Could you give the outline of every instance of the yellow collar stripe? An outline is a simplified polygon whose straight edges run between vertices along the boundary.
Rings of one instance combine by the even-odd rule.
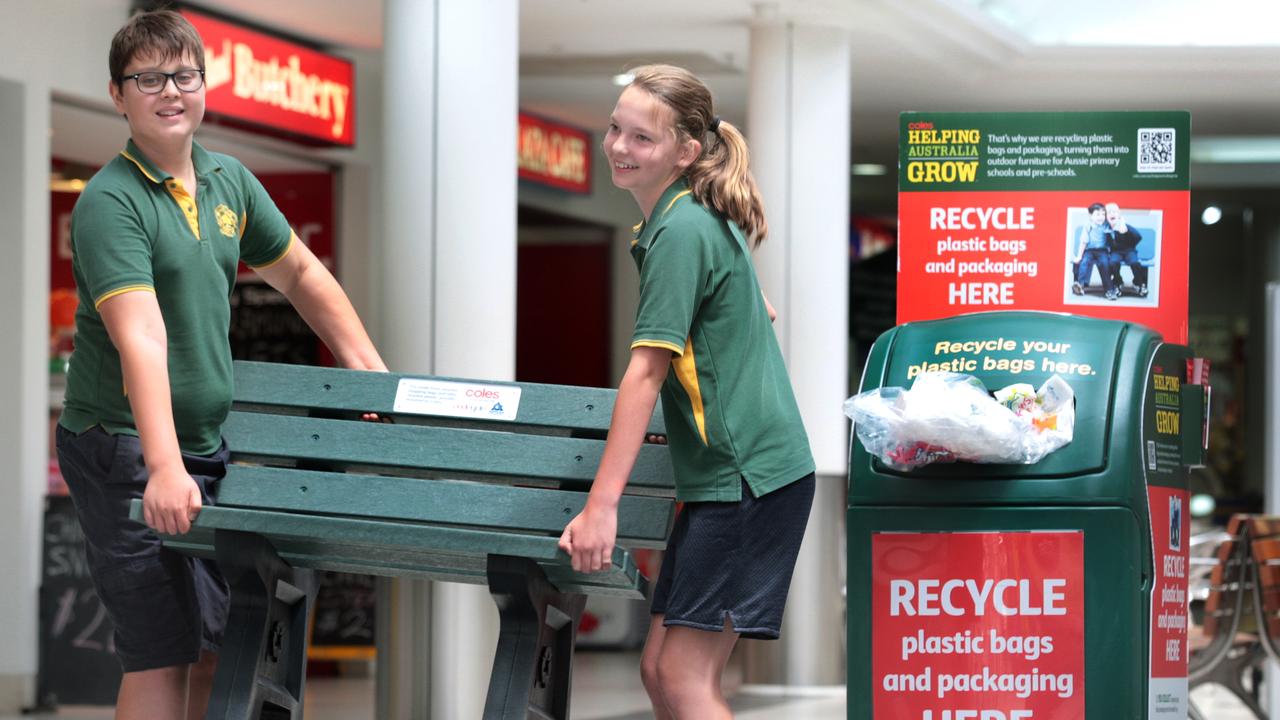
[[[161,181],[152,175],[141,162],[132,156],[126,151],[122,151],[121,155],[136,165],[143,174],[150,180],[155,183],[159,183]]]
[[[691,189],[686,189],[675,196],[670,202],[663,212],[664,215],[675,205],[677,201],[686,196],[691,194]]]
[[[664,215],[682,198],[691,194],[691,190],[687,189],[674,196],[662,213]],[[642,221],[633,226],[633,234],[639,236],[644,228],[646,221]],[[638,237],[631,241],[632,248],[638,244]]]

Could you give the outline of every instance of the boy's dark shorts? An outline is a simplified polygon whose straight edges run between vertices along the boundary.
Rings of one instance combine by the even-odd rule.
[[[204,649],[215,653],[222,641],[228,610],[228,587],[213,561],[189,557],[163,547],[157,535],[147,525],[128,519],[131,499],[142,498],[148,476],[142,455],[139,437],[109,434],[97,426],[77,435],[58,425],[56,439],[59,462],[84,533],[87,558],[95,588],[113,624],[115,651],[125,673],[195,663]],[[184,465],[200,488],[203,502],[210,505],[209,484],[224,476],[229,453],[224,445],[208,458],[183,453]]]
[[[807,524],[814,494],[815,476],[811,474],[756,499],[744,481],[740,502],[685,502],[675,524],[652,597],[651,614],[664,614],[663,626],[682,626],[711,631],[723,631],[726,616],[732,620],[733,629],[745,638],[778,639],[783,612],[798,552]]]

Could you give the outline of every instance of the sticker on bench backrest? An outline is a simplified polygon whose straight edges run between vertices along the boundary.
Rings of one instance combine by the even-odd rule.
[[[476,384],[422,379],[403,378],[399,382],[393,408],[396,413],[460,417],[512,421],[516,420],[522,388],[517,386]]]

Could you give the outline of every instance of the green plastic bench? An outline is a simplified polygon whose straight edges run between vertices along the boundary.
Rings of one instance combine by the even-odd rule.
[[[664,547],[674,518],[673,475],[666,446],[644,444],[619,509],[618,544],[607,572],[576,574],[556,542],[565,524],[582,508],[601,455],[616,393],[607,389],[439,378],[252,362],[236,362],[234,406],[224,430],[233,463],[215,489],[215,505],[203,509],[189,534],[164,537],[168,546],[193,555],[216,558],[232,587],[232,606],[208,718],[301,717],[310,607],[317,590],[313,570],[331,570],[489,585],[501,615],[500,637],[484,718],[567,718],[574,638],[587,593],[641,599],[648,595],[648,581],[636,568],[631,549]],[[361,421],[362,411],[394,418],[394,424]],[[662,433],[660,411],[648,431]],[[141,518],[140,502],[134,501],[134,519]]]

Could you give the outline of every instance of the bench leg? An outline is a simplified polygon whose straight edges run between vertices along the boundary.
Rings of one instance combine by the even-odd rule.
[[[490,555],[487,562],[488,587],[500,611],[500,635],[483,718],[487,720],[524,720],[528,718],[568,720],[572,663],[577,630],[586,602],[585,595],[560,593],[549,582],[537,563],[526,558]]]
[[[218,530],[215,536],[215,552],[220,569],[230,585],[231,607],[206,717],[210,720],[301,720],[306,662],[309,614],[317,592],[317,583],[313,571],[293,568],[281,559],[266,539],[253,533]]]

